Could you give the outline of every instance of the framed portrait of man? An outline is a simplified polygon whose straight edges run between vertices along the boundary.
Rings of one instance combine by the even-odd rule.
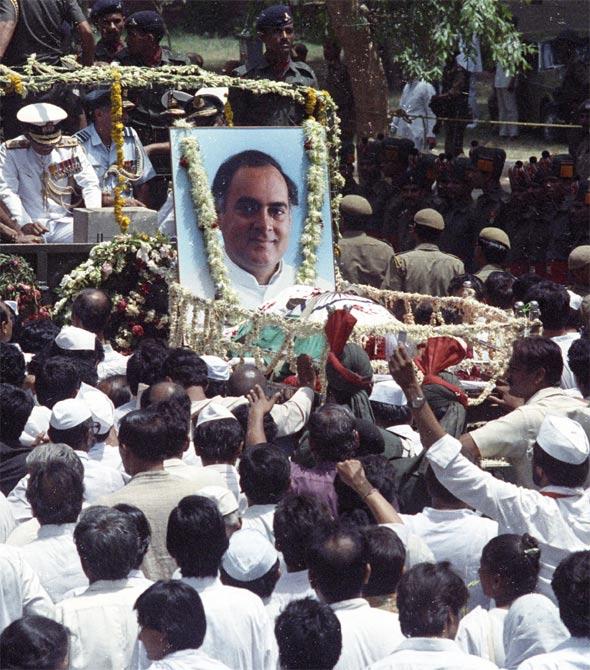
[[[191,192],[192,185],[186,167],[181,164],[183,153],[182,139],[193,135],[198,141],[200,158],[208,179],[217,217],[215,232],[223,249],[223,258],[231,288],[235,291],[243,308],[255,309],[297,284],[297,273],[302,261],[301,238],[307,213],[307,171],[309,167],[303,128],[218,128],[170,129],[176,226],[178,246],[179,280],[182,286],[201,298],[214,299],[216,292],[209,270],[208,257]],[[334,290],[335,281],[328,173],[324,177],[324,198],[322,212],[322,233],[316,252],[316,273],[315,286],[327,290]]]

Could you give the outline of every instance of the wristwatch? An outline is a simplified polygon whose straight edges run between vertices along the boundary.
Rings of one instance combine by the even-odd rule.
[[[423,407],[426,401],[425,397],[422,394],[411,397],[408,398],[409,402],[409,406],[410,406],[412,410],[417,410]]]

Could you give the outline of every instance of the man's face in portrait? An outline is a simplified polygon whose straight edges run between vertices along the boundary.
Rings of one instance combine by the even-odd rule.
[[[219,226],[223,235],[226,252],[232,261],[255,277],[260,284],[267,284],[274,273],[288,246],[291,224],[291,215],[287,183],[279,171],[271,165],[256,167],[240,167],[234,175],[218,217]]]

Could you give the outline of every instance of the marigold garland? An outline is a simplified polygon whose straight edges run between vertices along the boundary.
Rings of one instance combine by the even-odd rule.
[[[308,87],[305,94],[305,113],[307,117],[313,117],[318,99],[316,88]]]
[[[116,148],[117,171],[118,173],[117,184],[114,190],[114,213],[115,219],[122,233],[126,232],[130,224],[130,220],[128,216],[124,214],[123,209],[125,202],[123,195],[123,191],[128,182],[122,172],[124,168],[124,154],[123,150],[124,140],[123,107],[121,79],[121,75],[117,67],[113,67],[112,72],[111,95],[111,136]]]
[[[228,127],[234,127],[234,117],[232,108],[228,99],[224,104],[224,114],[225,122]]]

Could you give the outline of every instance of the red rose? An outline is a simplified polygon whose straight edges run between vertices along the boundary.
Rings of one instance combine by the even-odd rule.
[[[144,334],[144,330],[142,326],[138,324],[137,324],[132,327],[131,331],[134,336],[138,337],[142,337]]]
[[[179,163],[180,166],[186,169],[189,165],[189,163],[187,158],[183,156],[180,160]]]
[[[124,299],[120,299],[122,300],[119,300],[116,307],[117,307],[117,311],[121,312],[125,312],[127,307],[127,303]]]

